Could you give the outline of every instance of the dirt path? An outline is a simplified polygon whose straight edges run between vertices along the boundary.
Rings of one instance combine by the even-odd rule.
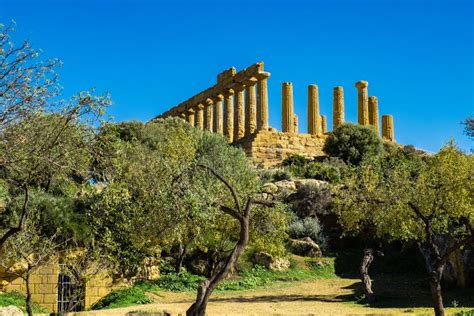
[[[358,305],[352,302],[354,297],[354,285],[360,280],[350,279],[327,279],[323,280],[315,280],[285,284],[270,288],[247,291],[215,293],[208,307],[208,315],[341,315],[395,315],[404,314],[431,315],[433,310],[426,308],[403,309],[389,308],[371,308]],[[106,315],[123,315],[131,311],[161,311],[165,310],[173,315],[184,314],[194,298],[194,293],[177,293],[163,292],[156,303],[102,311],[76,313],[75,315],[85,316]]]

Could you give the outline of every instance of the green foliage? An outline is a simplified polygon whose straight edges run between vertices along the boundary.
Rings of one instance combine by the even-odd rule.
[[[146,295],[145,291],[138,287],[131,287],[113,291],[107,295],[91,306],[91,309],[96,310],[107,309],[137,305],[144,304],[148,304],[153,302],[150,297]]]
[[[474,203],[473,184],[474,157],[460,152],[453,145],[448,145],[435,155],[431,157],[423,157],[410,154],[403,150],[381,157],[364,161],[358,169],[345,179],[345,186],[338,187],[336,191],[336,203],[340,222],[346,229],[358,231],[368,226],[375,230],[377,236],[391,239],[412,240],[425,240],[425,229],[424,222],[420,216],[429,217],[432,222],[431,227],[435,234],[450,234],[454,237],[468,234],[463,228],[452,230],[454,225],[463,217],[474,223]],[[413,206],[417,207],[420,213],[414,210]]]
[[[455,314],[457,316],[474,316],[474,310],[470,310],[472,311],[462,311]]]
[[[282,166],[292,174],[297,177],[301,177],[305,175],[304,174],[305,167],[309,161],[309,160],[304,157],[300,155],[293,155],[288,158],[284,159],[282,162]]]
[[[85,214],[91,223],[94,238],[111,257],[117,258],[117,265],[128,273],[134,272],[146,256],[151,256],[150,249],[159,247],[168,251],[179,248],[174,245],[187,245],[187,252],[196,248],[205,253],[213,253],[216,263],[229,252],[238,236],[238,226],[235,220],[221,211],[220,205],[232,206],[234,202],[226,186],[202,166],[210,167],[228,180],[238,193],[239,202],[243,205],[246,197],[259,194],[261,184],[258,174],[241,149],[229,146],[222,135],[200,131],[176,117],[144,124],[136,122],[106,125],[102,127],[97,145],[98,157],[94,164],[96,181],[104,184],[88,192],[86,196],[89,210]],[[287,219],[284,207],[273,208],[253,207],[251,215],[251,224],[250,244],[264,244],[265,236],[272,236],[269,248],[276,252],[282,252]]]
[[[302,219],[297,218],[290,224],[288,229],[288,233],[291,238],[300,239],[300,238],[309,237],[318,244],[321,248],[325,248],[327,244],[327,240],[326,236],[324,236],[321,225],[318,219],[311,217],[306,218]]]
[[[26,311],[26,307],[25,304],[26,298],[24,294],[16,292],[11,292],[9,293],[0,293],[0,307],[4,307],[12,305],[18,307],[23,311]],[[32,303],[32,308],[34,313],[47,313],[48,311],[47,309],[43,307],[36,303]]]
[[[157,280],[152,283],[154,285],[162,289],[175,292],[188,291],[196,291],[199,285],[205,278],[201,276],[195,275],[188,272],[182,272],[178,274],[176,273],[170,273],[162,276]]]
[[[272,174],[272,179],[274,182],[279,181],[286,180],[290,181],[292,177],[292,173],[284,169],[276,169]]]
[[[300,218],[313,217],[317,217],[323,215],[327,215],[331,212],[332,204],[332,193],[328,185],[316,185],[310,183],[302,185],[297,189],[297,192],[289,196],[285,201],[288,205],[292,212]]]
[[[328,136],[324,145],[323,149],[325,153],[331,156],[340,158],[345,162],[349,164],[358,165],[364,158],[380,154],[382,151],[382,141],[373,128],[354,124],[347,123],[340,126]]]
[[[306,165],[304,172],[304,177],[309,178],[326,181],[333,183],[339,182],[341,177],[340,170],[336,167],[332,165],[325,163],[315,162],[311,162]]]
[[[283,166],[299,166],[301,167],[305,165],[308,161],[306,158],[300,155],[293,155],[283,160],[282,163]]]

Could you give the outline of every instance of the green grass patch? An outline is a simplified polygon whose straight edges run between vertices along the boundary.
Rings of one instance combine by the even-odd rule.
[[[231,279],[222,281],[218,286],[216,290],[220,292],[225,291],[234,291],[247,290],[269,286],[277,282],[290,282],[311,279],[324,279],[337,277],[334,270],[334,258],[314,259],[304,259],[300,257],[297,260],[292,258],[289,270],[280,272],[268,270],[260,266],[253,267],[243,272]],[[162,291],[183,292],[196,291],[199,285],[206,278],[185,272],[179,274],[173,273],[165,274],[155,281],[138,282],[131,288],[117,290],[112,292],[93,305],[90,309],[105,309],[151,303],[153,301],[145,294],[148,292],[158,296]]]
[[[0,293],[0,307],[4,307],[12,305],[18,307],[23,311],[25,312],[26,310],[26,297],[24,294],[16,292],[12,292],[8,293]],[[34,302],[32,304],[32,308],[34,313],[48,313],[49,311],[45,308],[41,306]]]
[[[292,282],[313,279],[324,279],[337,277],[334,272],[334,260],[330,258],[323,259],[325,260],[306,259],[303,263],[293,261],[291,267],[286,271],[272,271],[260,266],[256,266],[238,276],[234,279],[226,280],[220,283],[217,288],[218,291],[232,291],[247,290],[262,287],[266,287],[278,282]]]
[[[113,291],[94,304],[91,309],[95,310],[106,309],[130,306],[144,304],[148,304],[153,302],[151,298],[148,296],[144,290],[138,287],[134,286],[129,288],[121,289]]]
[[[472,311],[462,311],[458,313],[455,314],[455,316],[474,316],[474,310],[470,310]]]

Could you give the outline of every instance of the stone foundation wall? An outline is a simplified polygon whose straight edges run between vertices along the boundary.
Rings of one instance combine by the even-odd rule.
[[[233,144],[241,147],[256,166],[262,168],[268,168],[275,167],[281,164],[282,160],[296,154],[309,158],[325,155],[322,150],[327,134],[319,135],[303,134],[287,133],[270,130],[264,131],[262,130],[251,136],[243,139],[239,142]]]
[[[30,278],[30,287],[33,301],[46,308],[51,312],[58,312],[58,276],[60,272],[59,264],[54,262],[43,266],[34,271]],[[85,307],[86,309],[113,290],[120,288],[126,287],[128,283],[122,282],[115,282],[105,273],[100,273],[89,280],[86,286],[85,295]],[[19,278],[14,278],[10,275],[0,274],[0,278],[5,285],[1,288],[3,292],[18,292],[26,294],[26,285],[23,279]]]
[[[30,277],[30,287],[32,295],[32,300],[52,312],[57,312],[58,286],[59,265],[56,263],[52,263],[38,268]],[[2,290],[6,292],[18,292],[26,294],[26,285],[23,279],[17,278],[11,281],[8,285],[4,286]]]

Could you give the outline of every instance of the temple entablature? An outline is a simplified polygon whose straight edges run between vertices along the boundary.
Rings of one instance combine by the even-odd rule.
[[[282,82],[281,100],[282,112],[282,133],[269,126],[268,81],[271,73],[264,71],[264,62],[259,62],[238,72],[232,67],[218,74],[216,84],[173,107],[155,118],[180,117],[197,128],[225,135],[228,142],[243,147],[249,157],[255,158],[257,164],[268,166],[272,165],[292,154],[298,153],[304,156],[313,156],[319,152],[322,154],[322,145],[327,135],[327,117],[320,112],[319,91],[317,84],[308,84],[307,99],[307,134],[301,134],[297,131],[302,124],[294,110],[293,95],[293,86],[291,82]],[[377,96],[369,96],[367,81],[362,80],[355,83],[357,94],[358,123],[365,126],[371,126],[379,133],[379,104]],[[335,129],[345,122],[345,103],[343,87],[338,86],[333,88],[332,121],[332,128]],[[393,115],[383,115],[381,130],[383,140],[395,142]],[[262,139],[271,143],[263,145]]]

